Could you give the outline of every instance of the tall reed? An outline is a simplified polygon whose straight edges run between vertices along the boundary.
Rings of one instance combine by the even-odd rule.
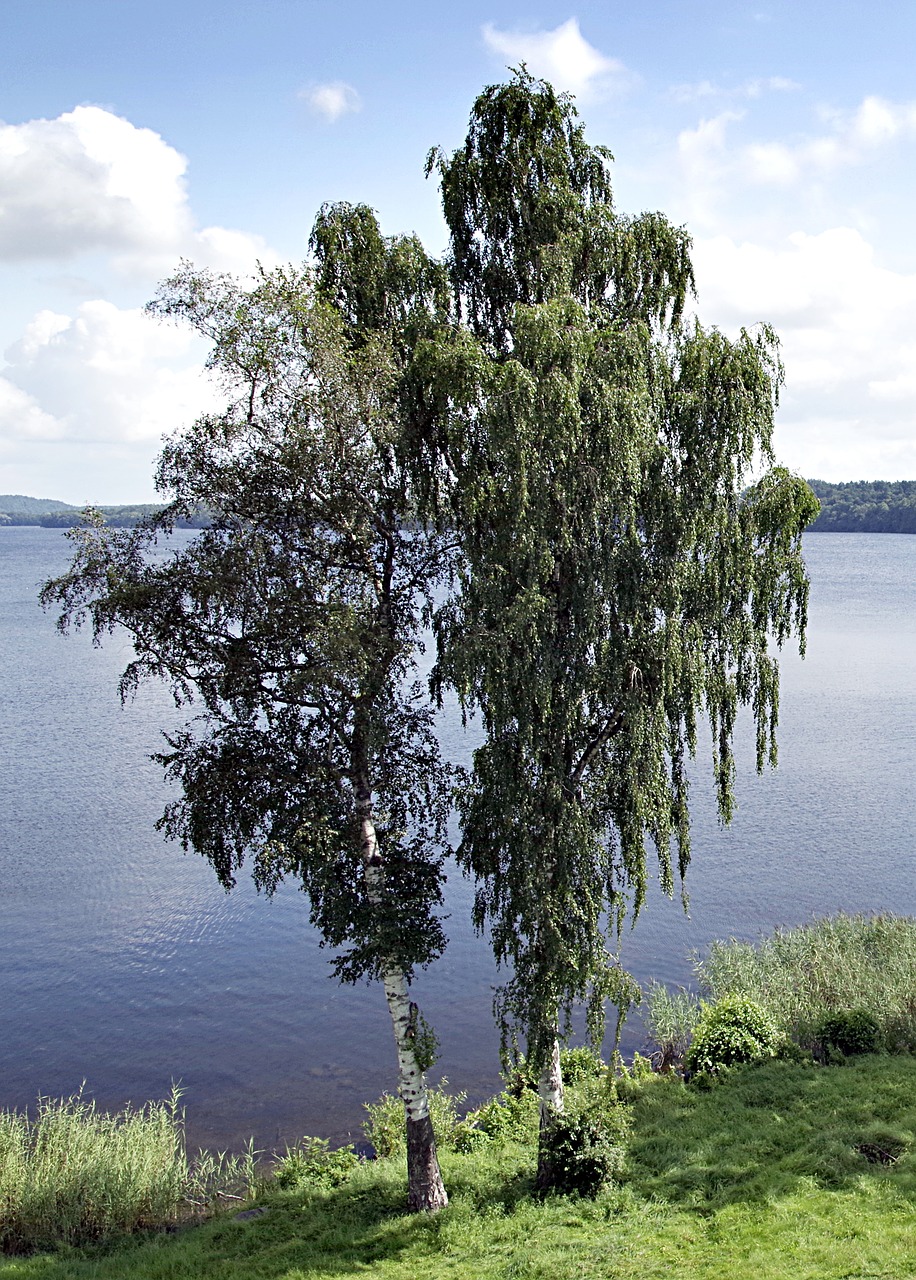
[[[696,961],[695,971],[703,992],[714,1000],[726,995],[744,995],[764,1005],[789,1035],[803,1043],[810,1041],[816,1026],[827,1013],[856,1008],[866,1009],[878,1021],[890,1049],[916,1049],[916,919],[891,915],[838,914],[792,929],[779,929],[756,944],[733,940],[713,942],[705,959]]]
[[[176,1088],[169,1099],[110,1115],[98,1111],[95,1104],[79,1093],[67,1099],[40,1098],[34,1116],[14,1111],[0,1111],[0,1248],[7,1252],[91,1241],[111,1233],[164,1225],[174,1220],[190,1177],[184,1144],[180,1092]]]

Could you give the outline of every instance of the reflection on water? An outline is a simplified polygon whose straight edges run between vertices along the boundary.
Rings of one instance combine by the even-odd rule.
[[[149,687],[122,711],[114,687],[130,651],[119,636],[94,653],[85,634],[61,639],[35,604],[36,583],[64,565],[67,545],[58,530],[0,529],[0,679],[3,691],[0,941],[0,1104],[25,1106],[41,1093],[71,1093],[83,1079],[104,1107],[163,1095],[174,1078],[186,1087],[190,1139],[210,1145],[240,1145],[251,1135],[268,1147],[310,1132],[341,1137],[360,1124],[360,1104],[392,1086],[395,1059],[380,991],[372,987],[340,988],[330,979],[301,894],[291,885],[266,901],[246,882],[224,895],[206,862],[163,841],[153,830],[167,795],[159,768],[147,759],[176,713],[163,689]],[[808,658],[784,655],[779,771],[755,777],[747,725],[739,743],[739,809],[728,831],[717,826],[705,758],[697,766],[690,916],[655,891],[634,931],[624,937],[624,960],[641,980],[690,981],[689,952],[726,933],[753,938],[763,929],[839,909],[916,911],[912,780],[916,773],[916,539],[889,535],[809,535],[805,547],[813,584]],[[442,1064],[453,1086],[480,1098],[498,1085],[497,1040],[489,1011],[495,975],[485,946],[468,927],[471,888],[458,876],[448,883],[450,947],[444,958],[418,981],[420,998],[442,1041]],[[443,728],[448,749],[467,751],[459,720],[453,713]],[[625,1033],[628,1048],[639,1046],[637,1023]]]

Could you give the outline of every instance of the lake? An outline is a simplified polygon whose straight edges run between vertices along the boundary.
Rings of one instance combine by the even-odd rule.
[[[361,1103],[394,1086],[394,1044],[380,988],[337,986],[307,918],[307,902],[291,885],[265,900],[244,880],[227,896],[204,860],[162,840],[153,828],[168,795],[158,767],[147,759],[177,715],[163,689],[149,687],[122,710],[115,684],[131,650],[118,635],[96,651],[83,633],[62,638],[36,604],[37,583],[66,565],[67,543],[60,531],[3,527],[0,531],[0,687],[3,693],[0,937],[0,1106],[29,1106],[38,1094],[70,1094],[82,1085],[107,1109],[166,1095],[173,1080],[183,1083],[191,1145],[240,1148],[250,1136],[268,1150],[309,1132],[339,1140],[359,1136]],[[837,910],[916,912],[916,811],[916,537],[890,535],[808,534],[804,548],[813,584],[808,655],[783,654],[779,769],[757,777],[748,723],[738,733],[738,812],[725,831],[717,825],[706,757],[697,762],[689,914],[655,888],[634,931],[624,934],[623,961],[642,980],[690,983],[690,950],[731,934],[745,938]],[[447,883],[449,950],[415,985],[422,1009],[438,1031],[449,1086],[479,1100],[499,1087],[498,1042],[489,1010],[496,976],[487,948],[469,926],[471,887],[456,873]],[[470,742],[453,713],[441,727],[446,750],[466,757]],[[625,1031],[625,1050],[643,1046],[637,1019]]]

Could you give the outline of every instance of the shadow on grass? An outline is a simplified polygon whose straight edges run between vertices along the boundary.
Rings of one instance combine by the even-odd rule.
[[[456,1219],[471,1222],[482,1212],[511,1216],[522,1202],[530,1202],[533,1180],[527,1157],[522,1152],[513,1160],[509,1155],[497,1166],[446,1156],[443,1162],[452,1204],[443,1213],[433,1216],[406,1212],[406,1175],[396,1167],[366,1166],[351,1182],[331,1191],[277,1194],[265,1202],[262,1214],[241,1221],[231,1215],[171,1233],[133,1237],[90,1249],[4,1259],[0,1264],[0,1280],[149,1280],[279,1280],[303,1274],[329,1277],[367,1271],[385,1264],[416,1265],[418,1274],[428,1274],[427,1265],[440,1250],[442,1230],[453,1229]]]
[[[916,1200],[916,1061],[909,1056],[887,1057],[872,1056],[829,1068],[775,1061],[741,1069],[706,1092],[671,1078],[653,1080],[636,1101],[630,1155],[630,1182],[637,1195],[659,1197],[673,1204],[713,1213],[729,1204],[766,1202],[793,1192],[805,1181],[825,1189],[846,1189],[866,1178],[890,1182],[903,1195]],[[891,1150],[895,1157],[887,1164],[871,1162],[865,1152]]]

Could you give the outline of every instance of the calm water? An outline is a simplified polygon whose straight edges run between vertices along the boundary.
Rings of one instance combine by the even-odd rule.
[[[375,987],[340,988],[330,979],[301,895],[292,887],[265,901],[243,882],[227,897],[204,861],[163,841],[153,829],[167,796],[158,768],[147,759],[176,715],[163,691],[150,687],[122,711],[114,687],[130,651],[117,636],[96,652],[83,634],[62,639],[35,603],[36,583],[65,565],[68,544],[57,530],[0,529],[0,681],[5,711],[0,746],[0,972],[0,1105],[26,1106],[40,1093],[70,1093],[83,1082],[105,1108],[164,1095],[173,1079],[184,1082],[191,1142],[223,1147],[240,1145],[251,1135],[266,1148],[308,1132],[342,1138],[358,1129],[361,1102],[392,1086],[395,1056],[381,994]],[[835,909],[916,912],[914,781],[916,777],[916,537],[830,534],[808,536],[806,554],[813,585],[808,658],[784,655],[779,771],[755,776],[747,724],[739,745],[739,810],[729,830],[719,830],[701,759],[695,795],[694,861],[689,874],[690,915],[655,891],[635,930],[624,938],[624,960],[641,980],[690,981],[689,951],[720,935],[753,937],[777,923],[792,924]],[[498,1086],[497,1040],[490,1019],[491,987],[497,979],[484,946],[467,927],[471,890],[459,876],[448,883],[450,946],[445,958],[418,981],[418,996],[442,1040],[442,1065],[454,1087],[480,1098]],[[453,716],[442,726],[446,748],[460,755],[468,745]],[[627,1048],[640,1046],[636,1023],[626,1033]]]

